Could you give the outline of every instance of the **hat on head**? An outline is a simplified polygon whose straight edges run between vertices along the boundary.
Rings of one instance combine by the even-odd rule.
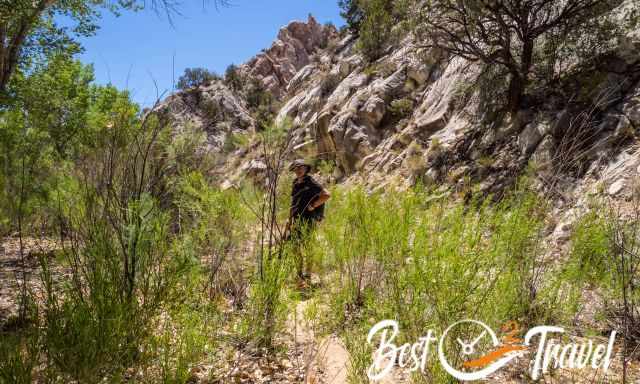
[[[297,159],[293,161],[292,162],[289,167],[289,171],[293,171],[296,168],[300,166],[302,166],[306,167],[307,171],[310,171],[311,169],[311,165],[306,162],[302,159]]]

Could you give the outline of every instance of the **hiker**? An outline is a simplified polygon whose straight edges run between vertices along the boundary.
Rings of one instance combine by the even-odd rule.
[[[286,231],[288,234],[288,239],[294,242],[298,276],[301,280],[309,277],[309,275],[304,273],[304,264],[303,247],[318,222],[324,218],[324,204],[330,197],[329,192],[325,189],[309,175],[312,166],[299,159],[292,162],[289,168],[290,171],[295,173],[296,177],[293,182],[291,196],[291,205],[289,219],[287,223]]]

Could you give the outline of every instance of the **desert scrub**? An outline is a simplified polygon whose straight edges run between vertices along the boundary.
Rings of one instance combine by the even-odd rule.
[[[37,367],[40,355],[39,348],[39,331],[37,325],[31,325],[15,332],[0,331],[0,336],[1,340],[0,345],[0,383],[6,383],[27,384],[32,383],[35,369]]]
[[[293,270],[293,255],[283,254],[276,257],[262,259],[262,273],[253,276],[249,290],[245,312],[236,329],[240,338],[258,350],[275,348],[275,337],[283,328],[288,310],[286,295],[287,280]],[[291,251],[282,251],[288,253]]]
[[[413,100],[406,98],[402,98],[391,101],[389,108],[389,110],[394,117],[398,120],[410,116],[413,111],[414,105]]]
[[[319,174],[324,177],[331,177],[334,173],[336,168],[336,164],[335,161],[331,160],[319,160],[315,166],[316,169]]]
[[[78,182],[68,182],[58,191],[56,203],[63,248],[60,252],[68,269],[66,284],[56,284],[49,259],[41,258],[42,280],[45,294],[42,315],[41,349],[48,377],[66,381],[93,382],[104,380],[121,381],[128,370],[143,368],[154,355],[146,347],[154,338],[156,321],[168,305],[183,297],[183,279],[198,263],[197,252],[188,236],[174,220],[178,203],[175,199],[180,177],[186,173],[165,161],[172,156],[179,158],[184,149],[190,147],[191,140],[171,146],[168,124],[162,117],[149,114],[140,120],[120,119],[105,133],[104,146],[97,148],[74,175]]]
[[[579,219],[572,234],[570,259],[565,268],[564,272],[568,281],[572,281],[576,285],[587,284],[603,298],[603,307],[599,308],[625,336],[625,348],[636,345],[640,339],[639,325],[640,321],[640,294],[636,284],[640,276],[640,231],[639,227],[640,207],[636,201],[630,208],[626,208],[627,217],[623,219],[620,210],[604,204],[597,205]]]
[[[207,284],[210,299],[235,293],[224,290],[224,285],[221,280],[236,265],[242,263],[242,251],[248,237],[251,214],[238,191],[232,189],[224,191],[211,187],[203,175],[198,172],[194,172],[183,177],[178,184],[179,199],[175,202],[180,212],[179,227],[183,234],[182,242],[195,258],[202,257],[202,260],[196,260],[207,272],[209,277]],[[228,297],[235,302],[240,297]],[[237,276],[240,281],[244,276]]]
[[[231,152],[237,149],[246,148],[249,144],[251,140],[248,133],[230,132],[225,137],[223,145],[223,151],[227,152]]]
[[[223,323],[219,311],[214,305],[207,304],[207,298],[195,291],[186,296],[185,303],[180,303],[172,306],[166,311],[150,344],[154,357],[150,364],[158,368],[159,379],[163,383],[186,383],[192,380],[192,368],[199,363],[213,363],[216,358],[220,328]],[[194,282],[199,281],[198,276],[191,276]],[[201,275],[206,279],[206,273]]]
[[[400,324],[402,332],[398,343],[418,339],[426,329],[433,328],[441,331],[456,319],[472,318],[479,319],[496,328],[511,319],[527,324],[553,318],[561,308],[556,298],[557,285],[544,283],[542,278],[546,270],[541,258],[544,249],[541,242],[547,211],[545,202],[529,193],[517,191],[497,204],[473,202],[469,205],[433,196],[421,186],[406,192],[367,193],[361,189],[349,190],[335,189],[327,218],[320,228],[315,244],[318,255],[323,250],[321,269],[326,278],[324,297],[328,327],[349,340],[382,319],[396,319]],[[425,373],[433,377],[441,375],[439,370]],[[355,360],[354,368],[362,369],[362,363]],[[362,373],[353,372],[353,377],[362,377]],[[356,355],[363,354],[358,350],[352,350]]]
[[[364,68],[363,72],[366,76],[371,77],[379,77],[386,78],[394,73],[397,69],[394,63],[390,62],[376,62],[368,65]]]
[[[565,269],[568,278],[586,283],[598,285],[606,284],[607,278],[608,259],[611,257],[610,252],[612,245],[612,233],[602,210],[592,210],[579,219],[574,228],[571,239],[571,246],[570,259]]]
[[[174,179],[173,182],[178,183],[181,176],[192,172],[205,172],[211,168],[215,162],[214,155],[203,149],[207,143],[207,133],[193,124],[186,124],[181,130],[172,135],[165,148],[167,159],[167,163],[171,164],[170,171],[170,177]]]
[[[286,282],[291,270],[291,264],[295,255],[291,242],[283,240],[286,235],[284,223],[289,216],[290,189],[291,175],[287,172],[289,149],[292,142],[292,135],[287,125],[273,125],[260,132],[261,145],[259,146],[260,156],[265,166],[261,182],[249,191],[249,196],[242,199],[247,203],[255,221],[253,225],[255,236],[253,240],[254,271],[251,280],[246,308],[238,329],[241,337],[257,349],[273,349],[276,334],[281,329],[286,308],[286,302],[284,292]]]
[[[424,148],[417,142],[413,141],[409,146],[406,151],[406,156],[404,161],[407,166],[414,176],[416,176],[421,173],[424,172],[426,164],[424,156],[425,152]]]
[[[324,72],[320,81],[320,86],[322,97],[327,97],[332,94],[335,89],[337,88],[341,81],[340,75],[336,75],[329,72]]]
[[[225,118],[224,114],[224,110],[214,100],[208,99],[200,104],[205,118],[213,122],[214,123],[222,120]]]
[[[103,220],[93,220],[93,210],[86,207],[78,223],[83,225],[83,229],[64,252],[71,269],[71,283],[61,286],[55,285],[47,272],[49,268],[43,258],[42,267],[45,272],[46,300],[44,311],[43,345],[51,372],[63,377],[84,382],[94,381],[104,377],[119,379],[129,367],[144,364],[145,354],[139,347],[151,339],[153,322],[168,299],[173,286],[191,262],[185,255],[174,253],[172,236],[168,232],[167,214],[154,210],[155,203],[146,198],[129,206],[127,214],[142,220],[133,219],[117,231]],[[133,280],[130,275],[123,275],[124,260],[135,258],[136,274]],[[124,233],[129,246],[123,251],[117,239]],[[90,199],[84,203],[95,205]]]

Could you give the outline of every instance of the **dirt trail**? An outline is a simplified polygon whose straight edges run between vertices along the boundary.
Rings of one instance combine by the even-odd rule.
[[[59,245],[54,239],[26,237],[22,240],[23,247],[22,256],[20,252],[20,240],[16,237],[0,238],[0,324],[17,314],[20,292],[23,287],[23,279],[27,282],[26,289],[38,300],[43,300],[43,290],[40,278],[41,267],[39,256],[53,257],[55,250],[60,249]],[[55,265],[51,267],[54,281],[58,281],[65,276],[66,269]]]
[[[312,384],[339,384],[348,383],[348,366],[350,357],[348,352],[338,337],[333,335],[318,340],[313,329],[313,325],[305,317],[305,312],[310,302],[309,300],[299,302],[296,306],[295,312],[288,318],[287,327],[289,332],[294,340],[295,348],[302,351],[301,355],[303,361],[297,363],[305,368],[305,383]]]
[[[298,366],[305,366],[305,384],[347,384],[350,360],[350,354],[338,336],[332,335],[325,337],[317,338],[313,329],[313,325],[305,318],[305,312],[311,301],[307,300],[297,304],[295,313],[290,316],[287,323],[287,328],[295,343],[295,348],[302,351],[301,355],[303,360]],[[401,384],[410,382],[401,374],[395,370],[377,384]]]

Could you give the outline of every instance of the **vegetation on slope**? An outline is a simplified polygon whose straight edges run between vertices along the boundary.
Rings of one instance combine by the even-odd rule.
[[[254,146],[266,161],[265,178],[223,191],[208,172],[217,155],[200,151],[207,139],[201,130],[173,131],[169,115],[141,112],[124,91],[93,85],[92,69],[74,60],[75,44],[62,50],[43,47],[20,50],[19,65],[5,66],[0,89],[5,92],[0,113],[0,235],[19,244],[10,252],[16,264],[14,295],[15,311],[0,323],[0,381],[9,383],[50,382],[145,382],[188,383],[196,379],[195,367],[209,366],[202,381],[231,380],[236,354],[289,359],[286,320],[303,298],[311,303],[307,315],[321,331],[340,335],[351,353],[351,381],[364,383],[371,350],[364,339],[372,324],[387,317],[400,321],[407,341],[420,337],[426,328],[444,329],[453,319],[479,318],[496,328],[509,319],[526,325],[563,324],[580,326],[582,331],[605,336],[613,329],[623,330],[622,365],[633,359],[640,335],[638,221],[636,206],[625,220],[611,207],[594,203],[574,228],[569,252],[560,258],[550,256],[549,232],[555,225],[551,202],[528,191],[526,180],[499,200],[465,201],[465,193],[447,194],[433,185],[420,185],[408,191],[368,192],[357,187],[333,186],[327,217],[303,250],[316,280],[310,287],[300,287],[294,276],[296,249],[281,241],[291,178],[284,174],[289,136],[287,128],[270,126],[275,102],[260,84],[252,84],[247,100],[262,127],[250,143],[238,139],[229,146]],[[341,1],[360,36],[359,48],[372,62],[383,54],[394,35],[393,25],[401,19],[424,27],[430,24],[407,18],[388,2],[372,0],[360,7]],[[530,73],[545,65],[550,57],[573,46],[550,47],[544,33],[563,32],[568,45],[584,29],[611,32],[593,18],[594,8],[556,29],[543,29],[532,39],[522,41],[536,45],[532,55],[511,55],[533,63],[512,71],[513,61],[503,64],[513,78],[520,76],[519,98],[526,96]],[[37,10],[29,42],[49,41],[38,38],[54,30],[49,14],[25,4],[26,20]],[[603,299],[604,305],[596,306],[596,322],[584,322],[580,316],[592,303],[583,297],[584,286]],[[451,382],[451,378],[435,365],[413,377],[418,382]],[[214,77],[201,70],[188,72],[181,85],[188,89]],[[83,27],[90,29],[95,10],[70,2]],[[397,101],[393,112],[399,119],[412,108],[412,103]],[[233,67],[224,77],[231,87],[243,87]],[[442,46],[452,52],[467,41],[463,38]],[[27,245],[42,242],[54,240],[57,245],[46,249]],[[479,16],[495,17],[494,8],[488,7]],[[540,2],[540,9],[553,9],[553,3]],[[301,380],[293,374],[280,380]],[[500,99],[513,107],[513,98]],[[291,369],[304,372],[304,363]],[[478,58],[491,55],[475,50]]]

